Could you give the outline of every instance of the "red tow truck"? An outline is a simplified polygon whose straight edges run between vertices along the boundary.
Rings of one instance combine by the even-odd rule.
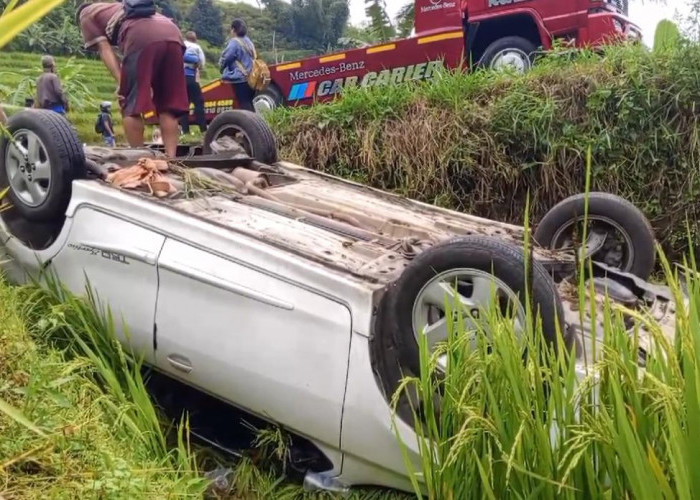
[[[440,68],[466,68],[478,66],[496,69],[510,67],[523,72],[531,68],[535,51],[552,49],[554,40],[562,40],[575,47],[593,47],[628,39],[641,39],[641,30],[628,19],[628,0],[415,0],[415,29],[410,37],[368,47],[349,50],[270,66],[272,83],[255,98],[256,110],[262,111],[281,106],[304,106],[333,99],[345,88],[358,85],[363,87],[396,84],[412,80],[430,80]],[[211,120],[222,112],[236,107],[235,98],[230,85],[218,80],[203,86],[207,119]]]

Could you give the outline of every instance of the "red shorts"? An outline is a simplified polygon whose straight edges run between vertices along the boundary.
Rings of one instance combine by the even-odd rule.
[[[124,59],[121,70],[121,79],[119,92],[121,109],[124,116],[137,116],[153,110],[159,115],[166,112],[178,116],[189,112],[189,104],[184,71],[183,48],[178,42],[156,42],[137,52],[127,55]]]

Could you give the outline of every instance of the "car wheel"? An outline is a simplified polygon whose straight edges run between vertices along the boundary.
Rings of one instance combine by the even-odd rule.
[[[273,84],[271,84],[264,90],[256,95],[253,101],[254,106],[257,112],[263,114],[283,105],[284,101],[283,95],[277,86]]]
[[[240,110],[234,110],[219,114],[210,124],[205,135],[203,149],[205,154],[212,154],[211,144],[220,138],[226,136],[233,137],[246,151],[249,156],[260,162],[269,164],[277,162],[278,156],[277,142],[273,133],[269,126],[261,116],[252,112]]]
[[[655,238],[650,223],[641,211],[630,202],[612,194],[597,192],[588,194],[587,237],[587,251],[593,260],[623,271],[631,273],[646,281],[655,267]],[[536,242],[541,246],[552,249],[574,249],[581,243],[586,215],[586,195],[582,194],[567,198],[551,209],[539,223],[533,236]]]
[[[564,331],[564,315],[561,301],[554,283],[541,264],[532,261],[532,278],[526,276],[526,261],[524,249],[495,238],[472,236],[455,239],[438,245],[420,255],[407,267],[399,280],[392,285],[385,299],[383,315],[382,335],[391,335],[398,352],[399,362],[416,374],[420,373],[419,356],[420,335],[426,335],[430,350],[440,342],[446,341],[450,318],[445,314],[445,300],[452,304],[457,298],[465,310],[464,321],[466,333],[475,331],[479,327],[488,328],[485,321],[478,320],[492,307],[496,305],[505,316],[509,310],[515,322],[515,331],[525,335],[527,330],[526,301],[526,282],[532,279],[531,298],[534,311],[539,311],[542,322],[542,332],[547,342],[556,343],[560,331],[564,337],[567,347],[571,347],[574,339]],[[447,358],[438,361],[438,368],[445,370]],[[453,296],[456,285],[458,296]]]
[[[83,148],[75,130],[64,117],[51,111],[39,110],[26,110],[11,117],[7,125],[9,135],[0,138],[0,185],[2,189],[9,187],[9,198],[16,212],[28,220],[42,222],[59,220],[63,217],[71,197],[72,180],[84,176],[85,160]]]
[[[483,67],[495,70],[503,70],[509,67],[519,73],[524,73],[531,69],[533,64],[536,48],[534,44],[525,38],[514,36],[499,39],[489,45],[482,56],[479,61],[479,65]]]

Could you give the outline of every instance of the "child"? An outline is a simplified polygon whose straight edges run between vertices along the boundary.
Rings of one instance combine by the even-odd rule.
[[[105,101],[100,104],[100,110],[95,127],[96,133],[101,133],[105,144],[110,147],[115,147],[115,137],[111,115],[111,102]]]

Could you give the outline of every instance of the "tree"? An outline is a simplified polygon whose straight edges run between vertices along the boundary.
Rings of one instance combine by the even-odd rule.
[[[691,1],[690,12],[683,21],[684,21],[684,34],[690,39],[696,42],[700,42],[700,0]]]
[[[198,37],[211,43],[216,46],[223,46],[225,39],[223,28],[222,13],[220,8],[214,4],[212,0],[196,0],[196,1],[189,13],[189,23],[192,29],[196,32]]]
[[[399,11],[396,18],[398,32],[400,37],[405,37],[409,36],[415,25],[415,2],[411,0],[411,2],[403,6]]]
[[[162,14],[176,21],[176,22],[181,20],[180,13],[176,6],[173,5],[170,0],[155,0],[156,5],[160,10]]]
[[[337,46],[338,39],[342,37],[347,26],[349,15],[349,9],[348,0],[292,0],[290,12],[290,18],[293,30],[290,38],[298,42],[301,48],[313,50],[320,52],[327,51]]]
[[[381,41],[386,41],[396,37],[396,29],[392,24],[386,10],[386,4],[384,0],[365,0],[366,10],[366,14],[370,21],[370,28],[378,38]]]

